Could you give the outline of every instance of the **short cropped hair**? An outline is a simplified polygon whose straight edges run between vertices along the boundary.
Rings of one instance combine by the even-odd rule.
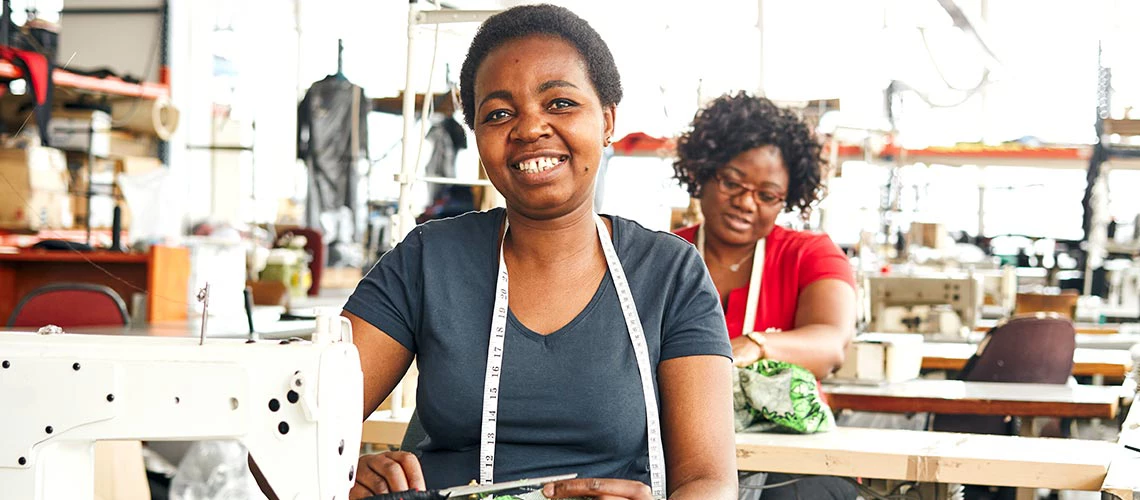
[[[814,204],[824,197],[823,168],[826,163],[822,156],[822,147],[809,127],[791,110],[780,108],[767,98],[752,96],[742,91],[735,95],[727,94],[720,97],[696,113],[689,130],[677,140],[677,158],[674,163],[675,177],[693,197],[699,197],[703,185],[714,176],[715,172],[741,153],[760,147],[775,146],[780,152],[789,177],[786,198],[785,211],[790,212],[795,208],[799,209],[802,217],[807,220]]]
[[[585,62],[588,75],[603,106],[618,104],[622,97],[622,88],[619,73],[609,48],[596,31],[584,20],[566,8],[546,4],[517,6],[499,13],[487,19],[479,28],[473,39],[460,72],[460,96],[465,122],[469,128],[474,129],[475,115],[474,83],[476,72],[489,53],[506,42],[532,35],[548,35],[558,37],[568,42],[576,48]]]

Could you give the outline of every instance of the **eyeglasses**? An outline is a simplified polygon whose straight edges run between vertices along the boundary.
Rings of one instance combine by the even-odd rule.
[[[734,198],[746,193],[750,193],[754,202],[758,205],[774,206],[783,203],[786,199],[784,195],[779,195],[743,184],[727,178],[720,172],[716,172],[714,175],[718,189],[723,194]]]

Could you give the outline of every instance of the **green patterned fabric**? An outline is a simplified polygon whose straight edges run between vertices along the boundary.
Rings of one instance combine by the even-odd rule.
[[[733,380],[735,427],[737,432],[753,432],[778,431],[800,433],[813,433],[830,431],[835,426],[833,413],[820,397],[817,380],[809,370],[791,363],[764,359],[743,368],[736,368]]]

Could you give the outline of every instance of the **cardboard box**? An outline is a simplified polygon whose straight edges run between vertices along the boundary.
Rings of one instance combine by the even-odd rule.
[[[154,138],[125,131],[119,130],[110,131],[109,156],[118,158],[121,157],[156,157],[158,152],[157,143]]]
[[[164,164],[157,157],[137,156],[121,156],[115,158],[116,164],[116,174],[133,175],[147,173],[159,169],[164,168]]]
[[[947,232],[942,224],[934,223],[912,222],[910,230],[908,234],[909,244],[913,246],[925,247],[935,249],[945,248],[943,235]]]
[[[861,335],[848,345],[844,363],[834,376],[839,379],[882,382],[899,382],[918,378],[921,369],[923,338],[920,334],[900,334],[875,333]]]
[[[5,181],[0,183],[0,229],[37,231],[35,230],[70,228],[73,223],[67,189],[68,183],[66,161],[62,153],[56,149],[40,147],[31,147],[26,149],[0,149],[0,177]]]
[[[102,111],[92,110],[54,110],[48,128],[49,141],[52,147],[63,150],[81,152],[89,152],[89,143],[91,152],[98,156],[107,156],[110,151],[111,139],[110,135],[112,122],[110,114]]]

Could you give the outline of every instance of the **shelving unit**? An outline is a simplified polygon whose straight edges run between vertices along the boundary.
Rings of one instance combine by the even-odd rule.
[[[65,88],[122,99],[141,99],[145,100],[166,99],[170,98],[170,88],[167,84],[149,82],[131,83],[115,77],[102,78],[80,75],[57,67],[52,74],[52,85],[58,88]],[[97,157],[92,151],[87,151],[87,187],[86,191],[87,205],[85,211],[87,220],[84,240],[87,244],[91,243],[90,219],[91,215],[91,199],[96,193],[95,188],[108,188],[112,185],[96,184],[93,180],[93,165]],[[21,70],[7,61],[0,60],[0,81],[9,81],[22,78],[23,74]],[[87,134],[93,134],[94,130],[88,130]],[[89,144],[93,142],[89,137]]]
[[[104,78],[98,78],[76,74],[63,69],[55,69],[52,74],[54,86],[74,89],[115,96],[148,99],[169,98],[170,92],[169,86],[165,84],[148,82],[132,83],[114,77]],[[22,78],[23,74],[18,68],[6,61],[0,61],[0,79],[12,80]]]
[[[412,197],[411,186],[425,178],[417,178],[416,152],[424,137],[415,129],[417,94],[412,91],[415,71],[415,42],[419,26],[440,24],[480,22],[500,11],[494,10],[455,10],[451,9],[431,10],[421,9],[418,0],[410,0],[409,6],[407,56],[405,90],[402,94],[403,137],[401,155],[401,171],[395,179],[400,185],[400,190],[393,227],[389,234],[389,247],[394,247],[415,225],[413,210],[411,205]],[[490,183],[435,178],[431,181],[443,184],[486,185]],[[419,101],[423,101],[424,97],[420,96]],[[432,99],[429,91],[428,98]],[[421,118],[427,120],[427,116]]]
[[[1030,147],[972,145],[951,147],[931,147],[919,149],[908,149],[890,145],[879,151],[870,153],[872,161],[911,163],[923,163],[955,166],[968,165],[993,166],[1023,166],[1070,169],[1086,169],[1095,149],[1094,145],[1077,145]],[[634,132],[614,144],[615,156],[646,157],[673,157],[675,144],[672,139],[653,137]],[[868,157],[861,145],[843,144],[838,146],[838,157],[840,161],[862,160]],[[1140,157],[1115,156],[1109,159],[1115,169],[1140,170]],[[831,154],[826,146],[824,151],[825,157]]]

